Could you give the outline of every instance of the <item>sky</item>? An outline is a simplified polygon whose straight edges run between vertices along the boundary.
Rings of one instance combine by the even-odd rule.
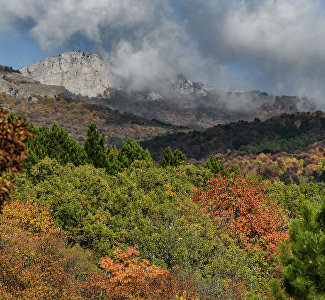
[[[69,51],[79,50],[97,52],[107,59],[113,72],[126,80],[130,88],[143,88],[164,80],[171,80],[181,73],[194,81],[203,81],[223,89],[259,90],[282,95],[309,96],[325,106],[325,28],[325,0],[81,0],[0,0],[0,64],[19,68],[47,57]]]

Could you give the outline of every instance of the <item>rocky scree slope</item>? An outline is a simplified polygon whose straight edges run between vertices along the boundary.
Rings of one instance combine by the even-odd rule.
[[[10,67],[0,66],[0,91],[9,95],[14,98],[25,99],[23,100],[37,102],[38,98],[35,96],[42,97],[56,97],[61,96],[68,97],[72,95],[67,89],[62,86],[54,85],[41,85],[36,81],[32,79],[25,77],[18,71],[8,68]]]

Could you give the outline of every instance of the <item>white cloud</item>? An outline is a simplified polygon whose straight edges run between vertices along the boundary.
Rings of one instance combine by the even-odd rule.
[[[242,79],[250,88],[271,90],[286,93],[312,94],[320,98],[325,91],[322,79],[325,75],[325,5],[319,0],[204,0],[95,0],[0,0],[0,31],[23,30],[18,24],[23,24],[42,49],[68,48],[75,34],[92,42],[109,56],[113,68],[119,75],[128,79],[128,83],[131,88],[141,87],[170,78],[181,72],[193,79],[201,79],[227,87],[237,87]]]

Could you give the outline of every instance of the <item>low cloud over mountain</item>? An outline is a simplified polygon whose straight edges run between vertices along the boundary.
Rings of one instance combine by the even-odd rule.
[[[322,80],[325,74],[324,36],[325,32],[325,7],[321,0],[247,0],[243,1],[233,0],[182,0],[178,1],[166,0],[100,0],[96,1],[82,0],[2,0],[0,6],[0,33],[22,32],[31,36],[43,51],[64,50],[73,50],[82,43],[89,50],[97,50],[109,60],[112,69],[129,89],[142,89],[167,80],[174,81],[179,73],[186,74],[190,79],[203,81],[223,88],[254,89],[270,91],[274,93],[310,96],[316,99],[322,104],[322,96],[325,90]]]

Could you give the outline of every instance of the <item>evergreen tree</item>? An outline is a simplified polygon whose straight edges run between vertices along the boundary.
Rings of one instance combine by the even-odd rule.
[[[146,149],[145,151],[134,139],[128,138],[126,142],[125,142],[120,150],[118,155],[118,159],[120,162],[122,167],[124,168],[128,168],[132,163],[133,162],[137,160],[152,160],[152,158],[150,152]]]
[[[280,181],[281,181],[286,185],[288,185],[292,183],[290,176],[288,172],[285,172],[281,174],[280,177]]]
[[[119,152],[119,151],[116,146],[110,146],[107,150],[107,166],[106,171],[111,175],[115,175],[118,173],[123,171],[123,167],[121,163],[118,158]]]
[[[106,168],[106,170],[108,166],[107,159],[107,153],[105,147],[105,138],[104,134],[100,135],[95,124],[90,124],[88,128],[87,137],[84,144],[84,149],[88,156],[88,158],[89,162],[97,168]]]
[[[27,137],[26,141],[26,145],[28,150],[28,158],[24,162],[24,167],[27,171],[31,169],[31,167],[39,162],[46,157],[57,160],[61,164],[73,163],[75,165],[81,165],[86,163],[87,159],[87,155],[81,146],[73,139],[69,137],[68,132],[61,128],[54,122],[50,129],[48,126],[44,126],[37,129],[33,126],[28,127],[34,132],[34,138]]]
[[[292,221],[289,231],[290,237],[290,243],[281,246],[281,261],[284,268],[284,279],[286,291],[288,294],[296,299],[325,299],[325,210],[325,200],[322,207],[320,214],[314,214],[312,206],[308,203],[304,203],[302,210],[303,219]]]
[[[231,167],[226,170],[223,164],[213,155],[211,155],[204,165],[204,167],[208,169],[214,174],[218,174],[222,176],[227,176],[231,174],[232,173],[239,174],[238,167],[235,165],[231,165]]]
[[[185,163],[187,160],[186,156],[182,152],[177,149],[173,152],[170,147],[167,147],[164,151],[162,160],[159,162],[162,168],[163,167],[164,168],[168,166],[172,166],[176,167],[181,165]]]

